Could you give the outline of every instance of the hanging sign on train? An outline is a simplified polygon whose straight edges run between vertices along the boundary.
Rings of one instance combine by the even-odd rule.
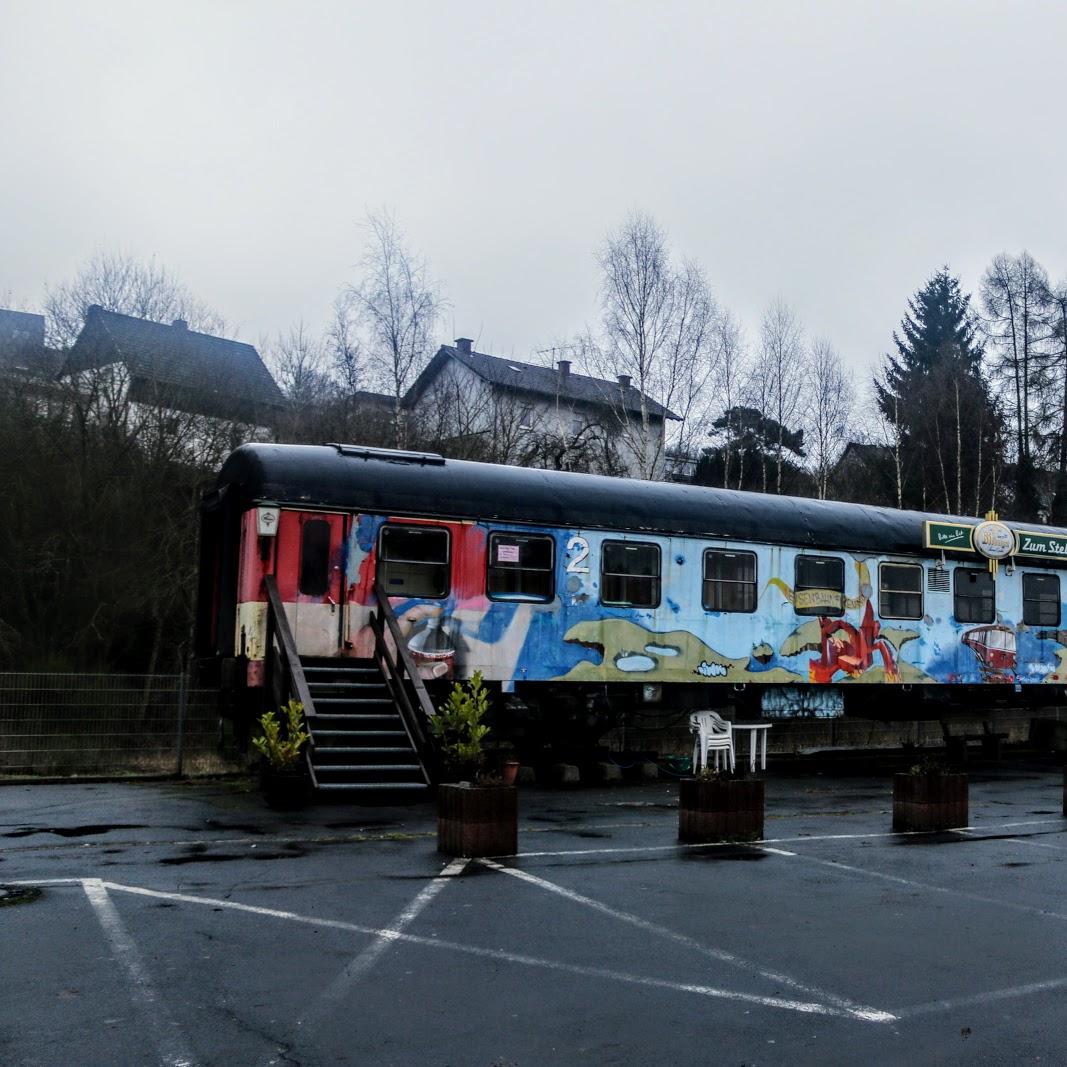
[[[970,524],[927,520],[925,524],[925,547],[950,551],[973,552],[972,539],[972,533],[974,526]]]
[[[974,549],[980,554],[990,560],[1002,560],[1012,555],[1016,550],[1015,534],[1006,524],[993,520],[981,523],[972,530],[971,538]]]
[[[1023,531],[1017,531],[1018,544],[1017,555],[1062,558],[1067,558],[1067,535],[1042,533]]]

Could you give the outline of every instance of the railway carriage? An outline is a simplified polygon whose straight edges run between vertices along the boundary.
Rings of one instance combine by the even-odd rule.
[[[850,504],[448,460],[436,455],[339,445],[309,446],[252,444],[231,454],[203,506],[197,644],[202,662],[215,665],[255,703],[264,683],[268,643],[268,584],[276,588],[298,656],[306,662],[365,662],[375,654],[374,612],[383,596],[413,669],[432,690],[477,672],[520,705],[550,714],[560,704],[625,706],[660,700],[679,708],[740,704],[748,714],[830,716],[879,710],[892,695],[897,717],[923,717],[921,698],[1001,691],[1067,683],[1067,631],[1061,628],[1067,531]]]

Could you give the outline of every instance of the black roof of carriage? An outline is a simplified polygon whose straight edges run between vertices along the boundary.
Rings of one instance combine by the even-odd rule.
[[[980,518],[953,517],[858,504],[788,497],[672,483],[635,480],[453,460],[422,453],[397,453],[359,446],[247,444],[232,452],[219,474],[218,488],[237,493],[244,504],[263,501],[403,516],[467,519],[687,535],[837,550],[938,555],[923,549],[923,522],[932,519],[978,523]],[[1007,523],[1030,531],[1067,533],[1057,528]],[[1050,558],[1039,565],[1056,565]]]

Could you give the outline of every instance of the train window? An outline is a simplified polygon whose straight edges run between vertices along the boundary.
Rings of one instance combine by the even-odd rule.
[[[537,602],[548,602],[554,597],[554,542],[551,537],[491,533],[489,539],[487,590],[491,600]]]
[[[708,549],[704,551],[702,604],[705,610],[727,612],[741,612],[750,613],[756,610],[757,567],[755,554],[747,551],[739,552]]]
[[[882,618],[893,619],[921,619],[923,614],[922,578],[923,570],[921,565],[882,563],[879,568],[879,613]]]
[[[606,541],[602,544],[600,575],[600,603],[604,605],[653,608],[658,606],[660,601],[660,550],[658,545],[646,543],[631,543],[619,541]]]
[[[1059,576],[1033,573],[1023,573],[1023,623],[1030,625],[1058,627],[1060,622],[1060,583]]]
[[[444,528],[429,526],[404,526],[387,524],[382,527],[380,533],[377,575],[389,595],[429,598],[442,598],[448,594],[450,586],[449,553],[449,532]]]
[[[843,614],[845,606],[844,585],[844,562],[841,558],[800,555],[795,559],[794,610],[800,615],[833,616]]]
[[[329,562],[331,527],[327,520],[314,519],[303,522],[301,536],[299,583],[299,593],[310,596],[321,597],[327,593],[329,580]]]
[[[957,621],[967,623],[986,623],[994,621],[995,613],[995,584],[992,575],[985,569],[957,567],[953,574],[954,590],[954,606],[953,613]]]

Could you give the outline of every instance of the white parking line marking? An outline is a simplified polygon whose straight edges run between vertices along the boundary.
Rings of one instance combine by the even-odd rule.
[[[519,869],[507,867],[488,859],[481,859],[483,865],[645,931],[670,940],[717,961],[723,962],[800,993],[818,998],[856,1018],[873,1022],[888,1022],[894,1019],[893,1014],[863,1005],[810,985],[805,984],[785,974],[765,969],[754,963],[725,950],[705,945],[695,939],[630,913],[619,910],[601,902]]]
[[[393,920],[389,927],[379,933],[372,943],[354,958],[323,993],[318,998],[310,1010],[295,1023],[297,1027],[316,1024],[332,1013],[348,995],[355,984],[377,963],[388,947],[396,941],[399,934],[420,914],[448,883],[451,878],[459,876],[470,862],[465,859],[455,859],[446,866],[440,874],[420,890],[416,896]]]
[[[596,855],[662,853],[720,848],[734,848],[737,844],[728,842],[703,844],[685,844],[679,843],[651,846],[622,846],[564,850],[531,851],[518,853],[514,858],[525,859]],[[874,831],[865,833],[813,835],[801,835],[789,837],[767,838],[752,843],[753,847],[762,847],[766,845],[814,842],[887,839],[914,836],[927,836],[931,831]],[[950,832],[967,832],[978,835],[985,834],[994,834],[1002,830],[1035,825],[1059,824],[1067,834],[1067,825],[1063,819],[1043,819],[1022,821],[976,827],[961,828]]]
[[[790,851],[771,847],[763,845],[759,845],[753,846],[759,850],[770,854],[788,857],[795,857],[798,853]]]
[[[798,853],[798,858],[827,867],[897,884],[909,888],[938,893],[993,906],[999,909],[1007,909],[1044,918],[1067,920],[1067,914],[1018,903],[1002,898],[989,897],[967,891],[921,882],[882,872]]]
[[[104,883],[99,879],[87,878],[82,881],[85,894],[91,903],[112,949],[115,958],[124,968],[132,986],[137,1004],[153,1034],[165,1067],[193,1067],[196,1060],[185,1046],[175,1021],[160,998],[149,977],[140,953],[121,920]]]
[[[633,985],[689,993],[710,998],[745,1002],[803,1013],[857,1019],[855,1014],[827,1004],[750,994],[707,986],[675,982],[601,968],[571,964],[494,949],[486,948],[394,931],[382,930],[342,921],[320,918],[214,898],[199,897],[109,882],[102,885],[109,890],[281,919],[308,925],[376,936],[385,935],[398,942],[453,951],[473,956],[588,977],[597,977]],[[869,1021],[892,1021],[895,1017],[887,1014],[886,1019]]]
[[[1067,987],[1067,978],[1061,978],[999,990],[995,990],[964,997],[939,1000],[898,1010],[897,1014],[899,1018],[910,1018],[933,1014],[954,1009],[1028,996],[1061,989]]]

